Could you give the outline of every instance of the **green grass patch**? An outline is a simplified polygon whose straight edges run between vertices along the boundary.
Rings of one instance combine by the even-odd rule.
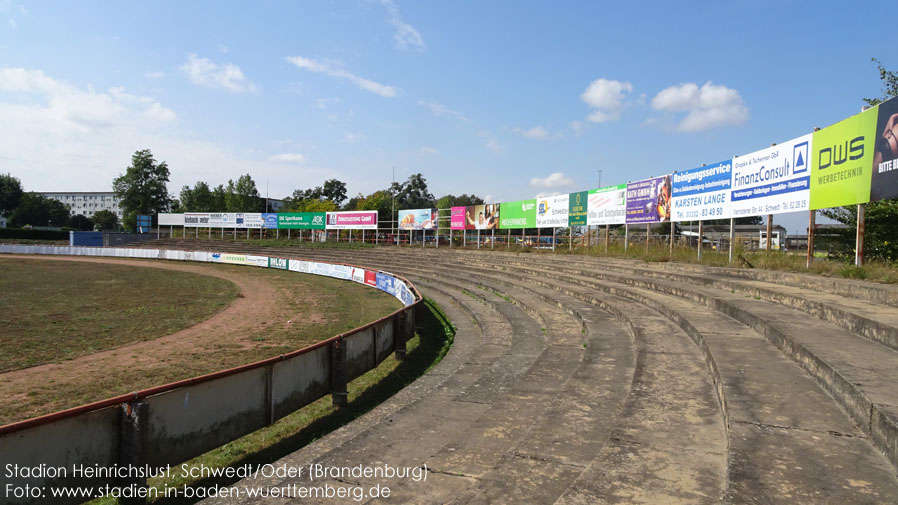
[[[152,339],[175,332],[205,319],[227,307],[240,291],[231,281],[197,274],[129,266],[82,262],[0,258],[0,305],[3,309],[0,315],[0,372],[69,359],[124,345]]]

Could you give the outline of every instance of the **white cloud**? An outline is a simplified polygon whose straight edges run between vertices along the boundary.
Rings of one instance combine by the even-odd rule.
[[[366,137],[362,134],[346,131],[343,138],[340,142],[342,143],[351,144],[364,139]]]
[[[498,143],[489,131],[478,131],[478,136],[485,140],[485,147],[491,151],[495,153],[500,153],[503,151],[503,147]]]
[[[248,80],[238,66],[229,63],[219,64],[208,59],[199,57],[195,54],[188,54],[188,61],[179,68],[195,84],[210,88],[222,88],[234,92],[258,92],[255,84]]]
[[[223,44],[218,44],[217,48],[218,52],[222,54],[225,54],[229,53],[229,47]]]
[[[348,80],[361,89],[377,94],[384,97],[395,97],[397,94],[397,89],[391,86],[378,83],[369,79],[358,76],[344,69],[342,66],[328,62],[320,62],[299,56],[287,57],[287,61],[302,69],[317,73],[323,73],[330,76]]]
[[[539,189],[548,189],[568,187],[573,185],[574,181],[570,178],[566,176],[561,172],[555,172],[543,178],[532,178],[530,181],[530,186]]]
[[[686,132],[702,131],[722,126],[743,124],[748,120],[749,112],[738,91],[722,85],[714,85],[709,81],[700,87],[695,83],[685,83],[667,88],[658,93],[651,101],[651,106],[655,110],[671,113],[686,113],[675,126],[676,130]]]
[[[338,97],[332,98],[319,98],[315,100],[316,105],[318,109],[322,109],[322,110],[326,109],[329,105],[341,103],[342,100]]]
[[[584,122],[574,120],[570,125],[571,130],[575,132],[577,134],[581,134],[585,127]]]
[[[391,0],[381,0],[381,4],[386,8],[387,14],[387,20],[396,30],[393,37],[397,49],[422,51],[426,47],[420,34],[414,27],[402,20],[397,5]]]
[[[626,93],[632,92],[633,88],[632,83],[600,78],[591,83],[582,94],[581,99],[594,109],[587,117],[588,121],[599,123],[615,120],[620,117],[620,112],[623,107]]]
[[[429,146],[422,146],[419,150],[420,153],[427,156],[435,156],[440,154],[439,150],[433,147]]]
[[[435,102],[429,102],[420,100],[416,103],[421,106],[429,109],[434,116],[439,117],[452,117],[464,121],[469,121],[469,119],[461,113],[450,108],[442,104]]]
[[[18,24],[14,19],[10,18],[9,17],[8,22],[12,29],[17,29],[19,25]]]
[[[299,153],[283,153],[270,156],[267,159],[268,161],[278,163],[286,163],[299,164],[303,163],[305,159],[303,155]]]
[[[153,71],[151,72],[147,72],[145,73],[145,77],[151,79],[161,79],[165,77],[166,73],[162,71]]]
[[[542,126],[536,126],[529,129],[514,128],[513,131],[527,138],[535,140],[540,140],[557,139],[563,137],[563,133],[559,132],[552,134]]]

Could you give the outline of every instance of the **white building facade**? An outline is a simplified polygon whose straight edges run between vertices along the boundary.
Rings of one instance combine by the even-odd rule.
[[[73,215],[83,215],[91,218],[95,213],[101,210],[108,210],[114,212],[121,222],[123,213],[119,206],[119,200],[114,192],[41,192],[42,195],[49,199],[57,200],[68,206]]]

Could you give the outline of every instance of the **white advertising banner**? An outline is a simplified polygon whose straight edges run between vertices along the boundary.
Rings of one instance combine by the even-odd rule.
[[[247,255],[245,264],[247,265],[267,268],[269,264],[269,260],[267,256],[263,256]]]
[[[160,213],[158,216],[158,226],[184,226],[185,224],[184,213]]]
[[[312,263],[307,261],[299,260],[295,260],[291,259],[288,264],[288,270],[303,273],[311,273],[312,269]]]
[[[802,211],[809,210],[810,188],[810,165],[808,157],[812,148],[812,133],[750,154],[733,158],[733,173],[731,197],[732,217],[739,217]]]
[[[600,225],[623,224],[626,222],[626,184],[621,184],[597,189],[589,190],[588,195],[587,220],[587,225]]]
[[[568,227],[569,203],[569,194],[537,198],[537,203],[536,226],[539,228],[556,227]]]

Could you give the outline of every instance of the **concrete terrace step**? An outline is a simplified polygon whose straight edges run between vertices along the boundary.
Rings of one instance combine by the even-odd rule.
[[[605,445],[606,451],[613,450],[618,457],[610,467],[645,474],[647,481],[640,480],[639,487],[661,501],[669,500],[673,496],[690,496],[699,502],[717,503],[723,495],[726,469],[726,442],[723,419],[719,412],[715,391],[699,352],[682,331],[660,316],[649,314],[639,306],[640,320],[627,322],[643,342],[637,360],[639,373],[634,388],[638,390],[628,402],[625,417],[617,428],[620,434]],[[555,491],[541,483],[535,489],[523,488],[514,480],[515,488],[504,484],[498,477],[469,496],[462,497],[461,501],[485,499],[487,503],[503,496],[525,498],[539,492],[543,493],[538,501],[543,502]],[[679,482],[658,486],[647,482],[663,483],[654,472],[680,475],[685,480],[718,483],[705,489],[683,490]],[[516,289],[509,289],[506,284],[480,273],[469,277],[472,281],[518,297]],[[577,491],[581,494],[591,492],[594,499],[610,499],[612,495],[627,491],[615,488],[593,489],[588,486]],[[605,464],[593,462],[589,468],[605,473],[612,471]],[[719,444],[715,453],[708,445],[714,437],[708,430],[716,431]],[[537,465],[541,458],[528,455],[516,455],[528,459],[526,467]],[[698,428],[689,424],[692,429],[683,434],[684,420],[700,423]],[[625,465],[634,457],[633,447],[640,447],[636,464]],[[507,476],[511,470],[503,467],[498,475]],[[565,479],[557,475],[552,483],[556,485]],[[553,293],[555,299],[567,299],[571,297]],[[638,307],[633,303],[622,300],[618,303]],[[695,406],[700,397],[705,403],[700,407]],[[526,290],[536,292],[541,289],[528,286]],[[684,454],[689,454],[689,462],[682,459]],[[452,279],[464,279],[457,274]],[[451,272],[442,272],[446,277]]]

